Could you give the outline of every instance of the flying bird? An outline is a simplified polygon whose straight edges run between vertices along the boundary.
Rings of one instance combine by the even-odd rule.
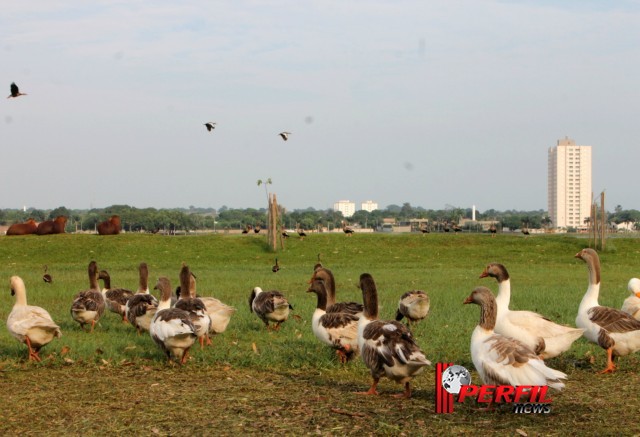
[[[28,95],[25,93],[20,93],[19,90],[18,86],[14,83],[12,83],[10,87],[10,90],[11,94],[6,98],[14,98],[18,97],[22,95]]]
[[[280,135],[284,141],[287,141],[290,134],[291,136],[291,133],[289,132],[282,132],[278,135]]]
[[[206,122],[208,123],[204,123],[204,124],[209,132],[216,128],[215,127],[216,123],[214,122]]]

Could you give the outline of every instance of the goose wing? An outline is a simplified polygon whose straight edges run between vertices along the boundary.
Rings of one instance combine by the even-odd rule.
[[[607,331],[613,333],[621,333],[635,331],[640,331],[640,322],[625,312],[613,308],[601,306],[596,306],[588,309],[588,316],[591,321]]]

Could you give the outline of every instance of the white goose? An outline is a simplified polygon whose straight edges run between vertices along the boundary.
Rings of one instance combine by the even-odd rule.
[[[182,292],[174,307],[188,312],[195,327],[201,348],[203,348],[211,325],[211,319],[207,313],[206,308],[202,300],[196,297],[195,288],[192,288],[190,282],[193,277],[188,266],[184,262],[179,275],[180,278],[181,290],[187,290],[187,292]]]
[[[535,351],[543,359],[555,357],[569,349],[574,341],[578,339],[585,330],[558,324],[537,313],[529,311],[513,311],[509,309],[510,299],[510,277],[504,265],[496,263],[490,263],[481,274],[479,278],[494,277],[498,282],[498,294],[496,298],[497,310],[497,319],[494,332],[519,340]]]
[[[27,345],[29,352],[29,360],[41,361],[39,354],[39,350],[44,346],[50,342],[56,337],[60,338],[62,334],[59,327],[52,319],[49,313],[43,308],[36,306],[27,305],[26,290],[23,280],[17,276],[12,276],[10,280],[11,294],[16,297],[14,306],[7,319],[7,327],[12,336],[22,343]]]
[[[325,281],[319,278],[315,278],[306,292],[311,292],[317,294],[317,305],[312,317],[312,331],[319,340],[335,349],[341,363],[345,363],[358,353],[358,327],[359,317],[348,313],[326,313],[327,301],[327,293]]]
[[[139,266],[139,284],[137,292],[126,302],[126,314],[127,320],[137,329],[138,335],[143,331],[149,331],[151,322],[154,316],[158,306],[158,301],[154,296],[150,294],[148,284],[148,267],[146,263],[142,262]]]
[[[161,298],[156,311],[150,325],[149,333],[154,341],[165,353],[169,361],[173,358],[181,364],[185,363],[188,357],[188,351],[195,342],[197,338],[196,328],[192,322],[188,312],[177,308],[170,308],[172,292],[169,279],[165,277],[161,277],[154,288],[160,290]]]
[[[364,272],[360,277],[359,285],[363,293],[364,311],[360,318],[358,328],[358,342],[360,353],[365,364],[370,370],[373,381],[369,391],[360,394],[371,395],[377,395],[377,385],[381,377],[385,376],[392,380],[405,386],[404,392],[393,396],[398,397],[411,398],[410,382],[412,378],[422,372],[426,366],[431,364],[415,342],[411,333],[406,326],[396,321],[384,321],[378,320],[378,302],[376,285],[371,275]]]
[[[93,332],[95,325],[100,319],[104,312],[105,308],[105,302],[98,283],[98,270],[96,261],[90,261],[88,268],[88,272],[90,287],[88,290],[81,291],[75,295],[70,311],[73,319],[78,322],[83,330],[85,324],[90,324],[91,328],[90,332]]]
[[[398,308],[396,314],[396,320],[399,321],[406,317],[408,325],[415,323],[427,317],[430,309],[430,299],[426,292],[419,290],[414,290],[406,292],[402,295],[398,303]]]
[[[637,320],[640,320],[640,279],[636,278],[632,278],[628,284],[628,289],[631,294],[629,297],[627,297],[623,303],[621,310],[629,314]]]
[[[531,385],[546,385],[557,390],[563,389],[564,384],[561,380],[566,379],[567,375],[557,370],[547,367],[534,351],[524,343],[516,339],[503,335],[494,332],[498,310],[496,300],[490,290],[485,287],[477,287],[463,303],[468,304],[474,303],[481,307],[479,324],[475,328],[471,337],[471,354],[474,365],[485,385],[510,385],[514,386]]]
[[[579,307],[575,325],[585,329],[584,336],[591,342],[597,344],[607,351],[607,367],[600,373],[611,373],[615,371],[614,359],[640,350],[640,322],[628,314],[620,310],[608,307],[600,306],[598,302],[600,285],[601,272],[599,256],[595,250],[587,248],[577,253],[575,257],[583,260],[587,265],[589,276],[589,285]]]
[[[264,291],[259,287],[254,287],[250,296],[249,301],[250,311],[256,314],[265,324],[268,330],[279,330],[281,324],[288,319],[289,313],[293,308],[290,304],[285,296],[280,292],[276,290]],[[271,328],[268,322],[273,322],[275,327]]]
[[[236,311],[236,308],[225,304],[218,299],[213,297],[204,297],[198,296],[200,300],[205,304],[206,312],[210,319],[210,328],[207,337],[207,344],[211,345],[210,335],[215,335],[223,333],[226,329],[229,323],[231,318]],[[189,290],[190,296],[196,297],[196,276],[191,272],[190,277]]]

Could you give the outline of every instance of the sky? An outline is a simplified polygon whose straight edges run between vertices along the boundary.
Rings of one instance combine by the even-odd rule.
[[[272,179],[266,187],[289,210],[307,208],[328,209],[338,200],[375,201],[382,208],[405,203],[430,209],[457,208],[547,210],[547,150],[566,137],[593,148],[593,192],[606,192],[606,208],[640,209],[637,178],[640,159],[640,1],[625,1],[331,0],[319,1],[110,1],[35,0],[4,3],[0,17],[0,84],[16,83],[27,96],[0,100],[0,208],[101,208],[116,204],[145,208],[203,207],[266,208],[266,191],[256,181]],[[210,121],[218,123],[211,133],[202,124]],[[278,134],[284,130],[292,133],[285,143]]]

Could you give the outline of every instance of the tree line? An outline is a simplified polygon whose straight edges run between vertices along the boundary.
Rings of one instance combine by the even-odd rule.
[[[167,209],[145,208],[138,208],[126,205],[113,205],[105,208],[84,210],[70,209],[63,206],[50,210],[34,209],[0,209],[0,224],[9,225],[33,218],[38,222],[53,219],[60,215],[68,217],[66,232],[81,231],[94,231],[98,223],[113,215],[119,215],[122,222],[122,230],[129,232],[152,232],[178,230],[192,231],[203,230],[243,229],[248,226],[265,228],[267,223],[267,208],[247,208],[241,209],[224,206],[218,209],[197,207]],[[343,224],[364,228],[376,228],[382,225],[384,219],[393,219],[398,223],[408,222],[413,219],[426,220],[434,226],[440,224],[458,225],[472,218],[472,208],[451,208],[436,210],[413,206],[408,203],[400,205],[393,204],[381,209],[370,212],[362,210],[356,212],[352,217],[346,218],[340,212],[329,209],[322,210],[312,208],[298,209],[291,211],[283,210],[281,216],[282,225],[288,229],[302,228],[308,230],[320,228],[341,228]],[[475,216],[477,221],[488,221],[503,229],[538,229],[549,227],[551,222],[545,210],[521,211],[512,210],[502,211],[490,209],[485,211],[476,211]],[[640,225],[640,210],[625,210],[619,204],[613,212],[606,212],[609,223],[633,223],[637,230]]]

